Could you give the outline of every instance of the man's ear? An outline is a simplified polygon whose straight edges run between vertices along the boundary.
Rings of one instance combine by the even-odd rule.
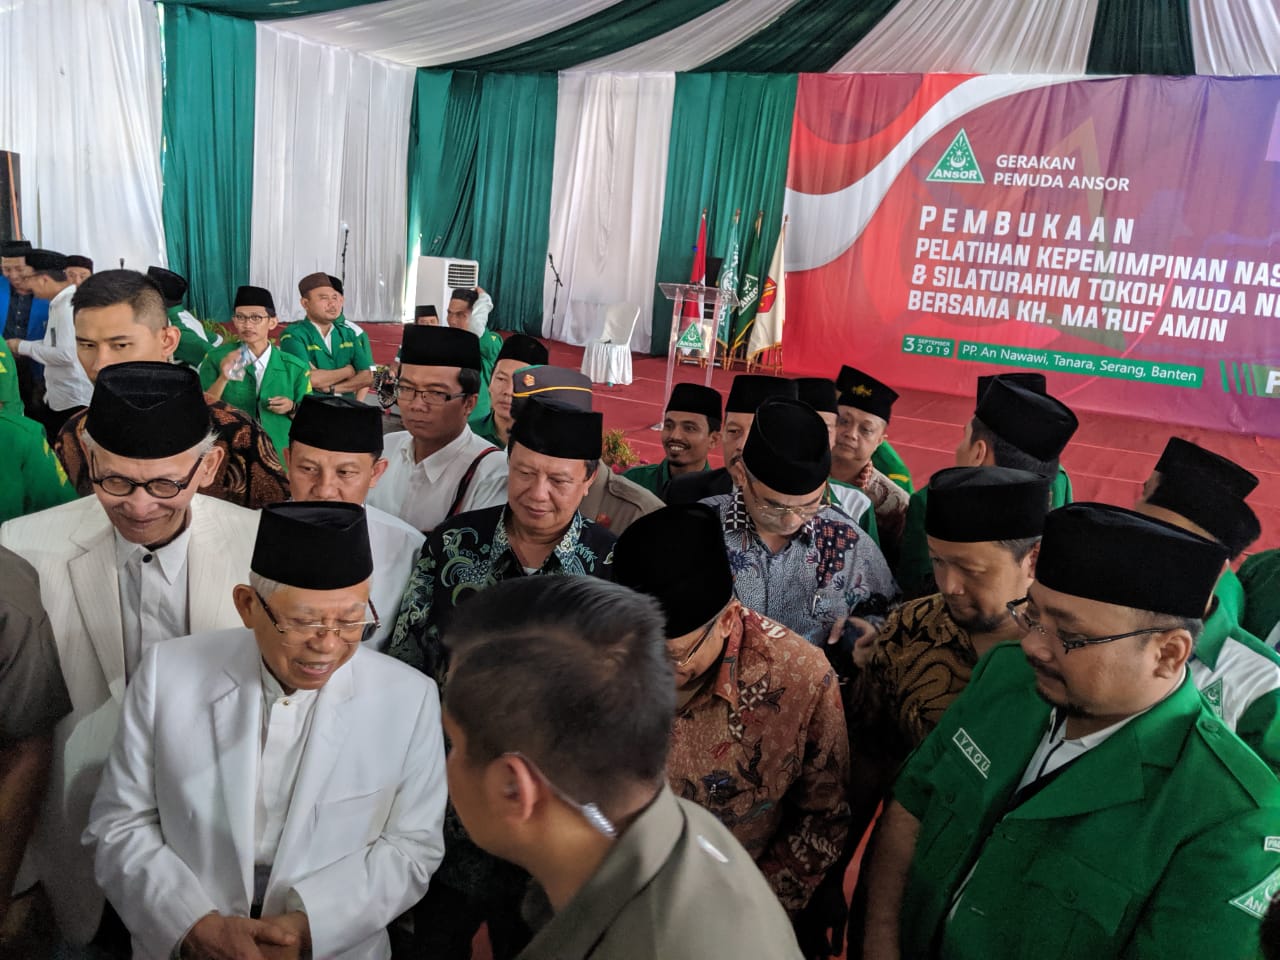
[[[713,449],[720,445],[721,439],[721,431],[717,430],[709,432],[709,445],[708,450]]]
[[[245,584],[238,584],[233,589],[233,603],[245,627],[252,629],[251,621],[256,598],[253,588]]]
[[[1153,668],[1153,675],[1161,679],[1174,679],[1181,676],[1186,663],[1194,648],[1194,641],[1190,633],[1185,628],[1176,628],[1156,635],[1153,639],[1151,645],[1154,649],[1155,657]]]
[[[486,772],[486,789],[489,793],[490,808],[498,813],[501,818],[513,826],[527,823],[532,818],[544,792],[543,783],[527,761],[516,755],[505,755],[493,761]]]
[[[739,456],[726,466],[733,481],[740,489],[746,486],[746,472],[740,456]]]
[[[1036,566],[1038,559],[1041,544],[1038,540],[1022,561],[1023,567],[1023,571],[1029,579],[1035,579]]]
[[[379,456],[373,466],[370,485],[370,489],[376,486],[378,481],[388,468],[389,462],[385,457]]]

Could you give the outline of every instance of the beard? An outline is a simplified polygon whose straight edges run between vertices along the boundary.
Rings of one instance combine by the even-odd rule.
[[[948,613],[956,624],[970,634],[986,634],[993,633],[1006,623],[1008,619],[1007,611],[1002,611],[998,614],[985,615],[977,612],[964,616],[958,615],[944,595],[944,600],[947,604]]]

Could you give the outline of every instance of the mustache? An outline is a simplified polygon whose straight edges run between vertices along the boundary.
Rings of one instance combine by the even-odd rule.
[[[1065,680],[1061,673],[1035,661],[1031,657],[1026,657],[1027,663],[1036,674],[1061,682]]]

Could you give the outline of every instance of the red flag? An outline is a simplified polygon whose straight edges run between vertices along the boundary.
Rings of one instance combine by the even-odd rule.
[[[700,226],[697,240],[694,250],[694,255],[689,284],[696,285],[705,285],[706,275],[706,212],[704,208],[701,215]],[[696,320],[700,319],[702,315],[702,307],[700,299],[685,300],[683,312],[685,318]]]

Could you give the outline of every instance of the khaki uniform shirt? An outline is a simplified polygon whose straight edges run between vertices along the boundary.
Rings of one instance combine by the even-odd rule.
[[[585,517],[619,535],[637,518],[662,508],[665,504],[656,495],[624,477],[613,472],[609,466],[602,463],[589,491],[578,510]]]

